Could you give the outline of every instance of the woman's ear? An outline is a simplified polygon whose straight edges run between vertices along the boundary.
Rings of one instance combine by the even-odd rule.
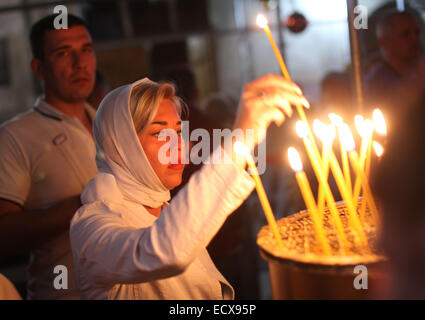
[[[38,59],[34,58],[33,58],[30,63],[30,65],[31,69],[36,76],[40,81],[43,81],[44,79],[42,68],[42,61]]]

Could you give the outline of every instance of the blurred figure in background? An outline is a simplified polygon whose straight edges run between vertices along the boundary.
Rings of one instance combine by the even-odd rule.
[[[345,72],[330,72],[321,80],[321,89],[320,110],[326,115],[332,112],[341,115],[345,119],[352,119],[354,116],[357,109],[354,105],[349,75]]]
[[[384,298],[399,299],[425,299],[425,208],[421,200],[425,191],[424,185],[425,179],[425,127],[423,123],[425,116],[425,95],[422,102],[407,110],[403,121],[398,122],[390,128],[387,147],[379,165],[373,185],[381,205],[382,213],[382,227],[381,244],[390,261],[392,277],[392,283],[383,292]]]
[[[87,101],[93,108],[97,110],[102,100],[111,89],[108,81],[104,75],[98,70],[96,72],[96,78],[95,82],[94,87],[90,95],[87,99]]]
[[[366,105],[371,111],[374,107],[379,106],[383,108],[385,114],[389,114],[391,118],[395,118],[399,109],[404,107],[408,104],[414,104],[421,95],[424,89],[424,85],[418,83],[410,77],[416,78],[415,74],[418,68],[418,64],[424,64],[424,58],[420,58],[421,54],[421,37],[419,23],[414,14],[410,12],[401,12],[394,10],[388,10],[377,23],[376,34],[381,54],[382,60],[375,65],[365,77],[365,91]]]
[[[227,128],[231,129],[232,124],[235,118],[238,101],[229,94],[220,92],[211,95],[204,104],[203,110],[205,110],[205,114],[217,124],[222,129]]]

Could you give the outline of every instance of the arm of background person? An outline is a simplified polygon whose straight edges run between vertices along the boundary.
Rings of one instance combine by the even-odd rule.
[[[7,200],[0,200],[0,261],[10,256],[21,254],[33,250],[69,229],[70,220],[81,205],[79,196],[75,196],[67,199],[45,210],[23,210],[19,205]]]

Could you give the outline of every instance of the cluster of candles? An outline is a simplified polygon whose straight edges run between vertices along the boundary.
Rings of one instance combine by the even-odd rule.
[[[353,136],[350,127],[344,122],[342,118],[334,114],[329,115],[331,122],[328,126],[318,120],[313,121],[313,131],[322,143],[322,153],[319,154],[315,139],[310,139],[308,134],[309,128],[306,122],[298,121],[296,125],[297,134],[303,141],[309,158],[319,184],[317,203],[314,197],[308,180],[303,168],[301,159],[296,149],[291,147],[288,151],[289,162],[296,174],[296,178],[313,223],[317,239],[321,246],[323,252],[327,254],[331,253],[329,244],[324,233],[322,226],[324,214],[324,206],[326,201],[336,232],[338,241],[342,252],[346,252],[349,246],[340,215],[337,209],[328,181],[330,170],[333,175],[347,211],[349,227],[357,237],[355,241],[368,248],[368,242],[363,227],[366,214],[366,204],[368,207],[375,225],[379,226],[379,214],[370,188],[369,181],[372,153],[372,147],[379,158],[383,152],[383,147],[373,139],[374,132],[386,136],[386,124],[380,109],[374,109],[373,114],[373,120],[365,119],[359,115],[355,117],[356,128],[361,138],[360,155],[356,150]],[[341,166],[333,151],[333,145],[336,135],[336,131],[338,131],[341,155]],[[353,187],[351,179],[351,173],[349,161],[354,172],[355,182]],[[360,204],[359,198],[362,191],[363,199]]]
[[[297,121],[296,128],[298,136],[302,139],[317,179],[319,183],[317,201],[313,194],[302,164],[299,154],[295,148],[289,148],[288,153],[290,165],[295,172],[297,181],[314,227],[316,238],[321,247],[322,252],[328,255],[332,254],[330,245],[323,227],[325,202],[331,215],[331,220],[335,229],[341,253],[346,253],[350,245],[348,242],[341,218],[328,182],[330,172],[332,172],[347,210],[349,228],[355,233],[355,242],[368,248],[368,241],[363,226],[367,205],[375,224],[379,225],[379,214],[370,188],[369,181],[372,153],[373,148],[379,158],[383,152],[383,147],[377,142],[373,140],[374,132],[385,137],[387,131],[385,120],[382,113],[379,109],[374,109],[372,119],[365,119],[360,115],[355,116],[355,125],[361,138],[361,145],[358,153],[355,147],[354,139],[350,128],[341,117],[335,114],[329,114],[330,123],[326,125],[318,119],[313,122],[314,135],[301,105],[296,105],[301,120]],[[241,143],[236,142],[234,146],[235,152],[244,154],[251,174],[255,180],[257,192],[268,222],[278,246],[282,247],[283,245],[274,216],[252,156]],[[257,18],[257,25],[266,32],[285,78],[291,80],[283,59],[270,31],[267,20],[263,15],[259,14]],[[333,146],[338,131],[341,156],[341,166],[334,153]],[[322,144],[322,149],[320,154],[315,135]],[[351,179],[351,169],[354,173],[355,179],[353,186]],[[363,199],[360,203],[359,199],[361,192]]]

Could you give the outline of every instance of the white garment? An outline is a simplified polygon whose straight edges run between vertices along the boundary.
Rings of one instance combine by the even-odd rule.
[[[38,98],[34,109],[19,115],[3,124],[0,128],[0,198],[15,202],[27,210],[46,209],[69,197],[80,195],[85,185],[94,177],[97,170],[95,160],[95,146],[92,136],[77,118],[68,116]],[[32,252],[28,269],[28,299],[79,299],[78,293],[73,283],[72,258],[69,240],[69,233],[66,232]],[[69,275],[68,290],[56,290],[53,286],[54,279],[57,275],[52,272],[56,265],[67,265]],[[94,119],[95,110],[87,105],[86,109],[90,116]]]
[[[100,105],[94,122],[93,131],[96,143],[97,157],[97,165],[100,171],[113,174],[119,183],[121,191],[125,198],[153,208],[157,208],[167,202],[170,198],[170,192],[165,187],[155,173],[141,146],[134,128],[133,122],[128,105],[131,90],[137,85],[145,83],[153,83],[149,79],[145,78],[130,85],[120,87],[110,92],[102,101]]]
[[[234,299],[233,289],[215,267],[205,248],[227,218],[246,198],[254,188],[254,181],[246,172],[233,165],[229,156],[232,150],[225,150],[222,164],[207,164],[192,176],[188,184],[161,213],[157,219],[145,209],[144,205],[157,202],[157,207],[167,201],[165,189],[146,158],[136,134],[131,118],[128,103],[131,90],[139,82],[116,89],[104,99],[96,115],[94,132],[98,154],[97,162],[100,171],[84,190],[81,198],[83,205],[72,218],[70,232],[76,282],[82,298],[91,299]],[[214,151],[224,153],[220,147]]]
[[[252,178],[233,165],[211,165],[206,165],[192,176],[189,182],[162,212],[159,218],[155,218],[141,204],[124,200],[113,176],[106,173],[98,173],[85,189],[81,198],[85,205],[72,218],[70,234],[74,261],[75,280],[82,299],[234,299],[233,289],[216,269],[205,248],[227,218],[246,198],[255,187]]]

